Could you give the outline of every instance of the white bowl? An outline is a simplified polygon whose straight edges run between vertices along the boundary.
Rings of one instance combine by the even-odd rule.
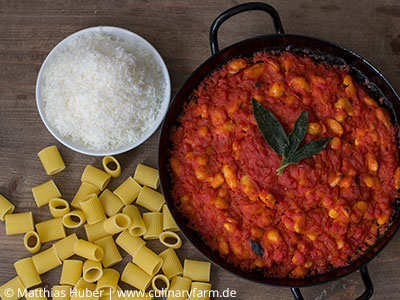
[[[158,128],[162,122],[168,109],[171,95],[171,84],[169,74],[165,63],[160,55],[154,47],[150,43],[140,36],[128,30],[120,28],[108,26],[98,26],[95,27],[84,29],[69,36],[56,45],[48,55],[42,65],[39,72],[36,83],[36,102],[39,113],[42,120],[48,130],[56,139],[67,147],[73,150],[87,155],[98,156],[114,155],[126,152],[140,145],[150,137]],[[97,151],[85,148],[85,147],[67,138],[60,135],[49,123],[44,112],[44,104],[41,95],[41,91],[42,75],[47,66],[57,52],[68,42],[74,37],[92,32],[98,32],[100,31],[116,36],[130,42],[139,43],[147,48],[152,53],[155,60],[161,68],[165,79],[165,94],[163,98],[160,110],[157,117],[154,121],[153,126],[137,141],[135,143],[118,148],[106,151]]]

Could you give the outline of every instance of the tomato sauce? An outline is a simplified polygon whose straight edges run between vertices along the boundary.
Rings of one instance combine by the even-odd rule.
[[[179,124],[171,134],[172,146],[170,160],[174,200],[181,213],[188,218],[191,227],[200,233],[208,245],[228,261],[246,270],[258,269],[268,276],[290,277],[302,277],[345,266],[365,251],[386,229],[394,212],[393,204],[400,188],[400,173],[396,139],[397,127],[392,124],[388,112],[369,96],[366,90],[352,79],[346,70],[289,52],[278,55],[261,52],[248,59],[238,58],[225,65],[203,81],[196,90],[179,118]],[[252,112],[252,97],[273,113],[289,134],[302,110],[309,111],[309,124],[305,142],[328,137],[334,138],[322,152],[285,169],[282,176],[278,176],[276,170],[280,165],[281,157],[270,148],[258,128]]]

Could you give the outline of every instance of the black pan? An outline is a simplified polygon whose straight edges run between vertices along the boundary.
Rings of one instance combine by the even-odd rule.
[[[274,8],[264,3],[247,3],[230,8],[215,19],[210,30],[210,40],[212,56],[201,65],[189,76],[175,96],[164,121],[161,132],[159,144],[159,168],[161,185],[166,201],[171,212],[182,232],[191,243],[212,262],[230,272],[255,282],[273,285],[290,287],[296,300],[303,299],[299,288],[323,283],[340,278],[359,269],[365,286],[365,292],[356,299],[361,300],[369,299],[373,293],[373,286],[369,276],[366,264],[380,252],[390,240],[400,226],[400,216],[398,207],[385,234],[378,239],[375,244],[356,260],[346,267],[334,269],[326,273],[303,278],[285,278],[267,277],[257,272],[247,272],[240,269],[227,262],[216,253],[212,251],[196,232],[188,227],[188,220],[183,217],[175,207],[171,192],[171,179],[169,175],[168,154],[171,147],[170,137],[171,129],[177,125],[177,118],[186,102],[202,80],[208,76],[216,69],[236,57],[251,57],[256,51],[278,51],[288,49],[294,52],[301,52],[313,57],[318,60],[340,65],[345,65],[350,69],[350,73],[359,83],[367,88],[374,99],[383,99],[382,105],[388,109],[394,123],[400,116],[400,99],[393,88],[380,72],[364,59],[348,49],[326,41],[311,37],[289,34],[285,34],[278,14]],[[217,33],[221,24],[234,15],[248,10],[258,10],[266,12],[272,17],[277,34],[265,35],[241,41],[222,50],[218,49]]]

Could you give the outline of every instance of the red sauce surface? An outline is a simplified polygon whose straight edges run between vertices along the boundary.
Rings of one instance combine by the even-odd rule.
[[[246,270],[258,269],[271,276],[286,277],[302,277],[346,265],[376,241],[378,234],[384,232],[394,211],[393,205],[400,185],[400,171],[397,150],[396,127],[391,124],[388,112],[369,97],[365,89],[352,80],[346,71],[324,63],[318,63],[310,58],[288,53],[277,56],[265,53],[256,53],[252,59],[237,59],[224,66],[202,82],[179,118],[180,123],[171,134],[173,144],[170,161],[174,197],[177,207],[190,221],[190,226],[201,234],[208,245],[228,261]],[[305,142],[320,138],[335,137],[328,146],[318,154],[286,168],[281,177],[276,172],[282,158],[269,147],[258,128],[252,112],[252,97],[273,112],[289,134],[302,110],[308,111],[310,124]],[[256,241],[265,250],[262,256],[257,255],[252,248],[250,240]]]

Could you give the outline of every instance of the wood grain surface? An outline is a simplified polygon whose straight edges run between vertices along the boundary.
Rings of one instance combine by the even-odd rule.
[[[138,1],[56,0],[41,1],[11,0],[0,0],[0,192],[16,205],[16,212],[33,211],[36,223],[50,218],[48,208],[36,208],[31,191],[32,187],[49,180],[36,154],[44,147],[54,144],[58,146],[67,166],[66,170],[52,177],[59,187],[65,199],[71,200],[80,182],[80,175],[86,164],[101,165],[101,158],[86,156],[72,151],[58,143],[45,128],[36,109],[35,98],[35,82],[41,64],[51,49],[65,37],[83,28],[100,25],[113,25],[131,30],[142,36],[155,46],[165,60],[171,76],[173,92],[177,90],[187,77],[196,67],[210,56],[208,30],[213,20],[224,10],[243,1],[223,0],[219,1],[147,0]],[[269,0],[279,12],[286,32],[314,36],[340,44],[364,57],[382,72],[396,89],[400,91],[400,4],[395,0],[371,1],[347,1]],[[398,233],[390,243],[368,266],[375,289],[373,299],[400,299],[400,237]],[[236,291],[236,299],[246,300],[263,299],[293,299],[289,289],[262,285],[240,279],[213,265],[212,272],[213,288],[223,291],[228,288]],[[270,18],[261,12],[247,12],[234,17],[223,25],[220,31],[220,47],[227,46],[236,41],[274,31]],[[352,299],[361,293],[363,288],[358,272],[345,278],[324,285],[302,289],[306,299]],[[15,276],[13,262],[30,254],[24,248],[21,235],[5,236],[4,224],[0,224],[0,285]],[[117,156],[123,168],[122,176],[111,182],[110,189],[114,188],[127,176],[132,175],[137,164],[141,162],[156,167],[159,130],[146,143],[127,153]],[[178,251],[180,257],[202,259],[202,255],[186,241],[182,249]],[[58,283],[60,272],[58,268],[42,276],[44,283],[51,286]],[[156,242],[151,242],[149,246],[157,251],[164,249]],[[125,257],[124,261],[117,266],[120,271],[129,259]]]

